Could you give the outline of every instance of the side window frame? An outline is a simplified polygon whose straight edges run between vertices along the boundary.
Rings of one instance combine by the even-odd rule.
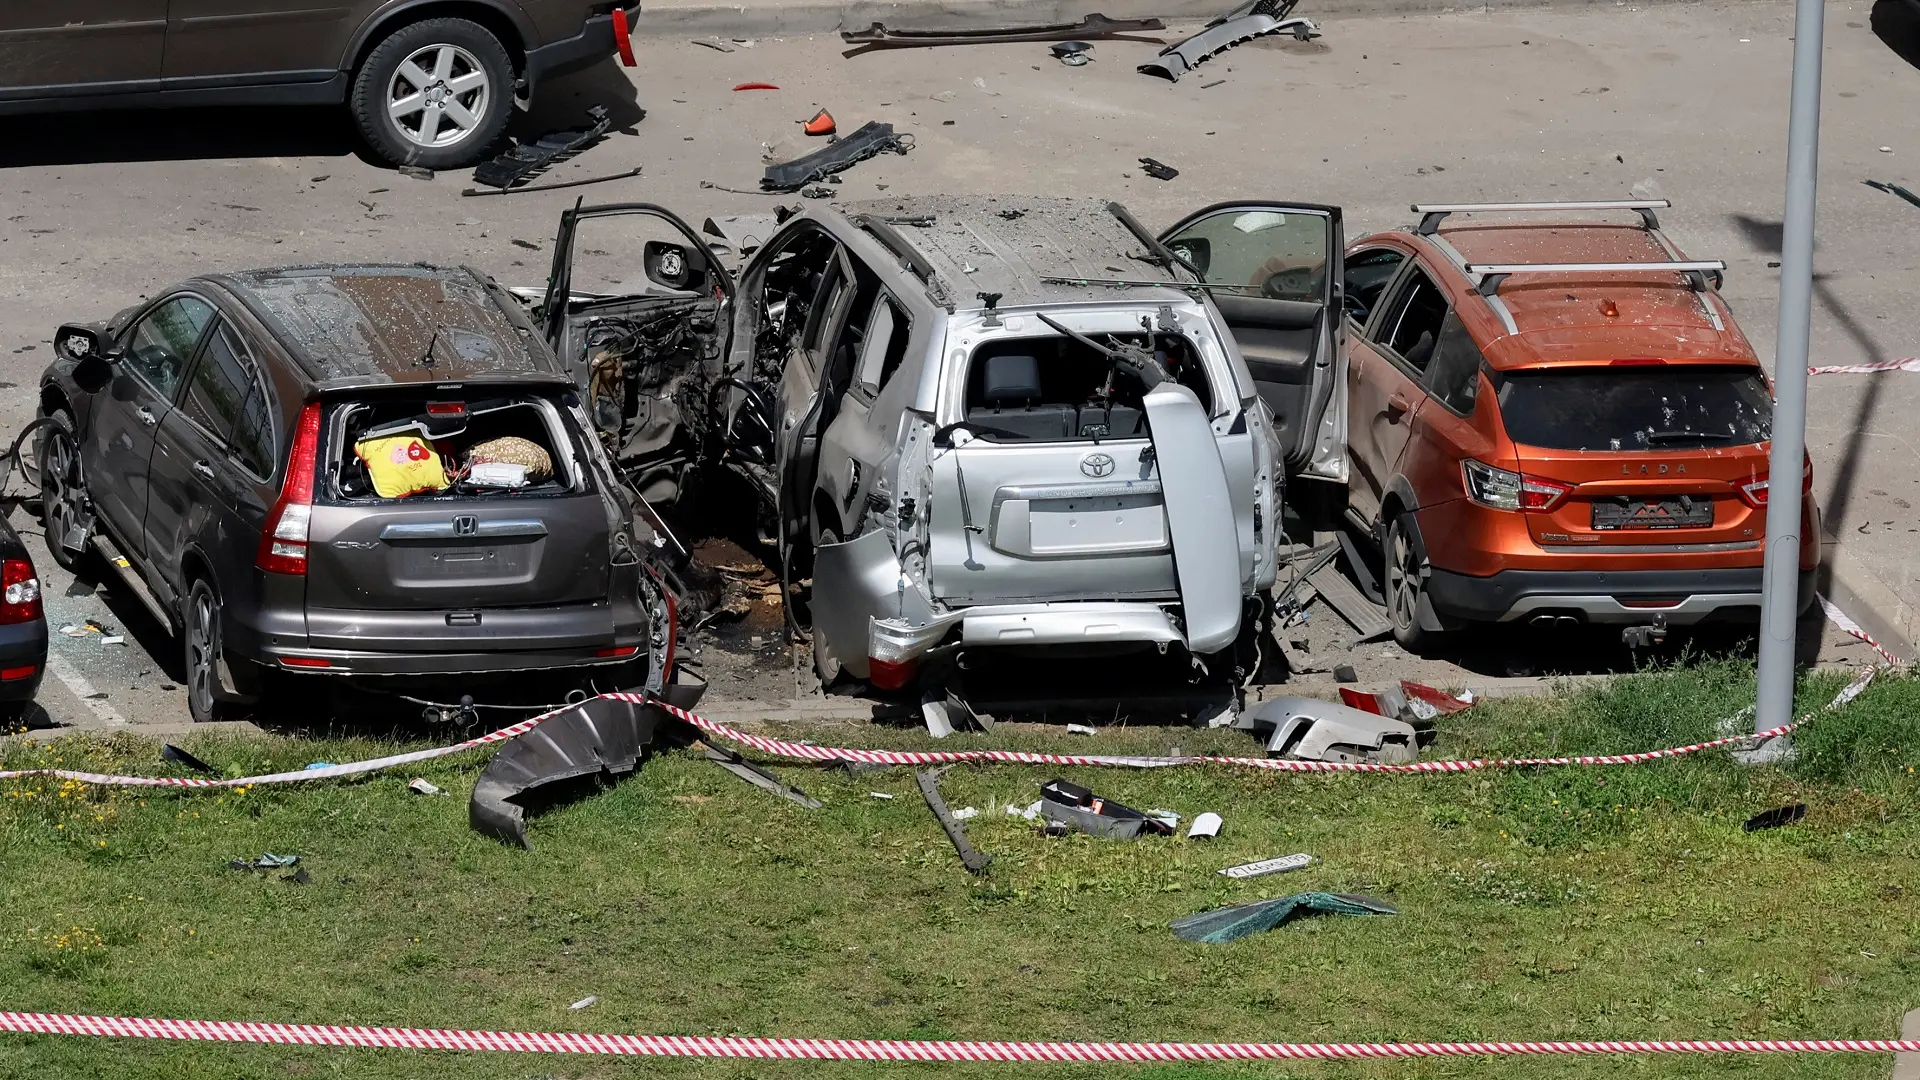
[[[262,484],[270,483],[279,470],[282,451],[278,428],[280,415],[271,380],[264,365],[244,334],[232,320],[228,320],[236,338],[246,351],[244,358],[250,371],[252,385],[247,395],[242,400],[226,442],[229,458],[249,477]],[[258,398],[266,405],[263,411],[266,425],[264,447],[266,454],[265,473],[257,472],[233,451],[237,444],[232,435],[247,418],[249,404]]]
[[[212,314],[183,358],[180,377],[170,393],[164,393],[137,367],[126,364],[124,359],[116,365],[157,397],[175,407],[189,382],[195,365],[212,329],[222,317],[221,308],[211,298],[190,289],[180,289],[166,294],[150,304],[131,319],[118,337],[117,345],[124,351],[131,349],[134,337],[140,328],[165,305],[184,299],[193,299],[205,305]]]
[[[1343,269],[1350,269],[1352,258],[1380,251],[1391,252],[1400,256],[1400,263],[1378,293],[1380,297],[1392,297],[1408,271],[1408,267],[1415,262],[1415,257],[1405,249],[1389,244],[1380,244],[1358,250],[1347,256]],[[1386,305],[1376,302],[1368,312],[1366,323],[1353,322],[1358,335],[1371,342],[1375,340],[1371,332],[1379,323]],[[1351,315],[1345,311],[1345,282],[1342,281],[1343,305],[1342,318],[1351,321]]]
[[[1367,338],[1385,358],[1414,382],[1425,387],[1427,367],[1416,367],[1392,345],[1383,322],[1387,317],[1404,318],[1406,306],[1413,296],[1405,291],[1412,287],[1414,274],[1422,276],[1447,305],[1440,324],[1444,329],[1446,317],[1454,312],[1454,305],[1449,301],[1437,275],[1416,256],[1411,256],[1384,294],[1388,299],[1375,314],[1373,332]]]
[[[1480,397],[1477,386],[1483,371],[1490,371],[1483,352],[1459,316],[1456,307],[1450,305],[1442,323],[1442,331],[1437,341],[1434,355],[1420,381],[1421,389],[1428,398],[1436,402],[1457,417],[1470,418],[1477,410]],[[1453,324],[1473,351],[1474,359],[1465,386],[1474,387],[1472,401],[1464,411],[1435,386],[1441,345],[1446,341],[1449,323]]]

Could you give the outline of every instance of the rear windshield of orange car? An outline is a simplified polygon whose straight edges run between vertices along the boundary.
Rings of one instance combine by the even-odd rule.
[[[1517,443],[1546,449],[1612,451],[1703,449],[1759,443],[1770,438],[1771,402],[1767,385],[1759,370],[1747,366],[1649,365],[1524,370],[1501,374],[1498,395],[1500,412],[1509,436]]]

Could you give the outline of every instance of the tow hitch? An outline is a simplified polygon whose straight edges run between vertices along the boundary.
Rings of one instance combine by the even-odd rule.
[[[1666,618],[1665,614],[1656,614],[1651,625],[1626,627],[1622,630],[1621,637],[1624,644],[1632,649],[1649,648],[1665,641],[1668,634]]]

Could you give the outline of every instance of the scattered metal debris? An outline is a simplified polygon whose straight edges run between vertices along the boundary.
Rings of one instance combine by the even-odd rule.
[[[836,193],[832,188],[821,184],[814,184],[802,189],[800,193],[804,198],[815,199],[827,199],[834,198]]]
[[[916,780],[929,807],[939,821],[966,869],[976,875],[984,874],[992,860],[992,856],[983,856],[974,849],[966,836],[963,828],[948,809],[938,789],[939,779],[950,767],[923,771],[916,773]]]
[[[1112,839],[1134,839],[1144,831],[1167,835],[1174,830],[1166,821],[1097,795],[1089,789],[1063,780],[1054,780],[1041,785],[1042,799],[1039,805],[1039,816],[1050,822],[1096,836]]]
[[[600,175],[592,177],[556,182],[550,184],[488,189],[474,188],[464,188],[460,194],[464,197],[469,197],[529,192],[550,191],[630,178],[641,175],[643,167],[637,166],[624,172]]]
[[[1091,43],[1084,41],[1068,41],[1055,44],[1050,47],[1051,54],[1063,64],[1067,66],[1083,66],[1093,60]]]
[[[1211,89],[1225,84],[1227,80],[1223,79],[1219,79],[1211,82],[1201,84],[1201,89]]]
[[[524,819],[526,796],[537,791],[544,802],[553,802],[560,791],[538,791],[567,781],[594,778],[610,781],[633,771],[656,736],[656,729],[665,714],[657,707],[598,697],[559,714],[502,746],[474,786],[469,808],[470,826],[479,832],[529,848]],[[668,685],[664,698],[684,708],[696,704],[704,685]]]
[[[731,53],[736,50],[731,43],[718,38],[708,38],[704,39],[692,39],[692,44],[724,53]]]
[[[732,88],[734,92],[749,91],[776,91],[780,89],[778,85],[767,82],[751,81],[736,85]]]
[[[408,789],[417,794],[430,796],[446,794],[442,789],[423,778],[413,778],[408,785]]]
[[[1179,176],[1179,170],[1165,164],[1151,157],[1142,157],[1138,159],[1143,172],[1151,178],[1163,181],[1169,181]]]
[[[434,170],[419,166],[402,164],[396,167],[400,174],[415,179],[432,181],[436,176]]]
[[[1384,609],[1367,598],[1336,566],[1329,562],[1308,576],[1308,581],[1337,613],[1356,629],[1358,636],[1355,643],[1365,642],[1392,634],[1392,625],[1384,613]]]
[[[1072,39],[1110,38],[1118,35],[1165,30],[1165,22],[1156,18],[1117,20],[1096,13],[1085,16],[1079,23],[1018,26],[967,30],[895,30],[878,21],[862,31],[842,31],[843,42],[861,47],[848,55],[877,48],[929,47],[958,45],[1056,41]]]
[[[911,134],[897,134],[892,124],[871,120],[851,134],[807,155],[787,162],[767,165],[761,184],[763,189],[770,191],[796,191],[809,184],[845,170],[855,164],[884,152],[905,154],[914,146]]]
[[[1268,756],[1334,762],[1406,763],[1417,759],[1417,733],[1412,726],[1400,720],[1362,711],[1346,705],[1300,697],[1282,697],[1266,701],[1242,713],[1233,723],[1236,728],[1255,731],[1271,729],[1266,748]]]
[[[519,185],[555,163],[578,153],[602,139],[611,127],[610,114],[605,106],[596,105],[587,109],[591,124],[588,128],[550,133],[528,142],[522,142],[491,160],[482,163],[474,169],[473,181],[480,186],[505,189]]]
[[[1803,818],[1809,810],[1805,803],[1798,803],[1769,810],[1753,816],[1743,823],[1742,830],[1748,833],[1782,827],[1797,822]]]
[[[1299,0],[1249,0],[1208,25],[1203,31],[1175,45],[1164,48],[1155,60],[1139,66],[1139,72],[1159,76],[1175,81],[1215,55],[1247,40],[1288,30],[1301,40],[1308,40],[1318,35],[1318,27],[1309,19],[1288,16]]]
[[[834,119],[826,109],[822,108],[809,119],[801,122],[804,134],[811,136],[824,136],[833,135],[836,131],[836,125]]]
[[[822,804],[796,787],[785,783],[769,772],[747,761],[739,754],[729,749],[701,743],[706,758],[747,782],[778,795],[807,809],[819,809]]]
[[[579,1011],[590,1007],[598,1002],[598,995],[590,995],[572,1003],[568,1007],[569,1011]]]
[[[1098,733],[1096,728],[1088,725],[1076,723],[1067,723],[1066,728],[1067,734],[1090,735],[1095,735]]]
[[[1361,895],[1309,892],[1188,915],[1170,924],[1177,937],[1190,942],[1210,944],[1224,943],[1272,929],[1302,915],[1329,914],[1352,916],[1397,915],[1399,909],[1383,901]]]
[[[1314,860],[1312,856],[1304,853],[1296,854],[1248,863],[1222,869],[1218,873],[1223,876],[1236,879],[1247,879],[1302,869],[1312,864]]]
[[[1211,812],[1203,812],[1195,817],[1189,828],[1186,839],[1209,839],[1217,837],[1223,824],[1222,818],[1219,814]]]
[[[299,855],[279,855],[269,852],[254,860],[234,859],[229,862],[229,868],[237,870],[258,871],[295,866],[300,860]]]
[[[1871,180],[1863,180],[1865,185],[1875,189],[1892,194],[1916,206],[1920,206],[1920,196],[1902,185]]]

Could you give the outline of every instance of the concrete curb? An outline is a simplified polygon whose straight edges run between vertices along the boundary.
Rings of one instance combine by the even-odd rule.
[[[646,5],[632,32],[649,37],[717,35],[743,37],[813,34],[864,28],[877,21],[895,28],[980,28],[996,26],[1072,23],[1095,11],[1117,19],[1160,17],[1175,27],[1205,23],[1233,6],[1232,0],[975,0],[774,0],[752,3],[728,3],[711,0],[670,0]],[[1484,0],[1480,3],[1458,3],[1451,0],[1345,0],[1333,11],[1309,1],[1294,13],[1317,20],[1400,14],[1484,13],[1494,11],[1534,9],[1620,8],[1620,4],[1606,0]],[[1634,0],[1634,6],[1696,3],[1700,0]]]
[[[1916,658],[1914,639],[1920,627],[1920,612],[1876,576],[1841,544],[1829,540],[1823,543],[1822,556],[1827,597],[1856,621],[1884,647],[1903,662],[1912,663]]]

